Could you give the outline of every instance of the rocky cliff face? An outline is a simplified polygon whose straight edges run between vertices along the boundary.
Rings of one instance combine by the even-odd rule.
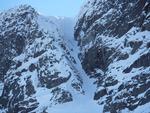
[[[62,30],[60,30],[60,22],[64,20],[51,17],[44,17],[40,15],[30,6],[26,5],[23,5],[16,8],[7,11],[0,14],[0,57],[0,88],[1,92],[0,99],[0,107],[1,111],[8,112],[15,113],[19,112],[21,113],[25,113],[33,111],[38,112],[43,112],[47,110],[47,108],[57,104],[60,104],[68,102],[73,101],[73,94],[75,93],[83,94],[82,85],[82,80],[78,71],[75,67],[76,62],[74,58],[70,53],[72,48],[67,47],[65,42],[63,38],[64,35]]]
[[[75,29],[75,39],[77,40],[80,47],[81,51],[79,55],[83,67],[87,74],[91,77],[95,79],[95,83],[97,86],[97,90],[93,99],[101,106],[103,106],[103,112],[109,112],[113,113],[124,112],[140,112],[139,108],[140,109],[145,109],[145,106],[149,106],[150,100],[150,45],[150,1],[146,0],[89,0],[83,7],[79,15],[79,18],[76,24]],[[146,113],[150,112],[149,108],[146,110],[140,111]]]

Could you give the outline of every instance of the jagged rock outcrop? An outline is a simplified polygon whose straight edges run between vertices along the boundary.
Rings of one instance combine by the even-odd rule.
[[[17,11],[17,12],[12,13],[12,11],[10,10],[6,12],[1,13],[0,20],[0,40],[1,38],[0,45],[1,50],[0,53],[1,57],[0,62],[0,79],[3,79],[3,74],[4,76],[10,67],[12,62],[12,58],[22,53],[23,50],[27,41],[31,42],[33,41],[35,36],[31,37],[31,35],[38,35],[39,32],[36,32],[37,28],[37,25],[33,19],[36,15],[36,13],[34,9],[30,7],[26,6],[27,7],[20,7]],[[21,32],[22,34],[19,33]],[[26,10],[27,9],[29,10]]]
[[[82,8],[77,22],[75,27],[75,31],[74,35],[81,49],[79,56],[82,63],[84,69],[90,77],[95,78],[95,84],[97,84],[97,90],[93,99],[97,101],[100,106],[104,106],[102,111],[105,112],[117,113],[120,112],[129,112],[125,110],[128,110],[136,113],[137,108],[145,109],[144,106],[146,105],[150,105],[149,94],[150,86],[149,81],[150,83],[150,64],[149,66],[150,58],[150,51],[149,47],[150,37],[150,1],[148,0],[88,0],[86,4]],[[142,112],[146,113],[150,112],[150,108]]]

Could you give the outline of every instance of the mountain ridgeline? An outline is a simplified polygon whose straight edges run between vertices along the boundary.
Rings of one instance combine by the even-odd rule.
[[[22,5],[0,13],[0,112],[5,113],[30,113],[34,112],[39,113],[116,113],[150,113],[150,0],[87,0],[79,13],[77,20],[63,17],[46,17],[37,13],[34,8],[28,5]]]

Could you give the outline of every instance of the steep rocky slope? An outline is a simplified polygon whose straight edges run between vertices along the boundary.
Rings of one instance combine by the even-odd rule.
[[[23,5],[16,8],[11,9],[0,14],[0,57],[0,81],[1,85],[0,105],[1,111],[8,112],[14,113],[21,112],[21,113],[34,111],[37,112],[43,112],[47,110],[47,108],[57,104],[61,104],[75,100],[73,96],[75,94],[83,95],[83,91],[82,86],[83,82],[79,75],[80,74],[74,65],[76,64],[76,60],[74,58],[71,54],[71,48],[67,47],[64,40],[64,36],[68,37],[63,30],[65,29],[65,21],[63,18],[47,17],[40,16],[31,6]],[[73,21],[68,19],[66,20],[71,22]]]
[[[77,40],[80,47],[81,51],[79,55],[83,67],[86,72],[90,77],[95,79],[95,83],[97,86],[97,90],[93,98],[99,105],[103,107],[101,112],[107,112],[116,113],[120,112],[143,113],[149,113],[150,111],[150,55],[150,0],[88,0],[87,2],[81,9],[78,20],[75,27],[75,39]]]

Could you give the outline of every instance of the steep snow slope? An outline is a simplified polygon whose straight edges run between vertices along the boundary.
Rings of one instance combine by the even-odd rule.
[[[58,28],[62,33],[63,37],[62,37],[64,42],[66,46],[66,49],[70,51],[70,53],[74,58],[76,62],[72,64],[76,72],[78,72],[78,74],[82,81],[82,95],[81,95],[78,93],[72,92],[73,100],[72,102],[67,103],[59,105],[54,106],[47,109],[49,110],[46,110],[50,113],[52,112],[57,113],[70,113],[68,112],[72,111],[72,113],[90,113],[92,112],[97,113],[102,112],[98,105],[94,102],[93,98],[95,90],[96,90],[96,86],[93,84],[93,80],[89,79],[89,78],[86,74],[82,68],[81,63],[78,57],[79,51],[80,51],[78,45],[77,47],[77,43],[74,39],[73,33],[74,29],[75,21],[72,19],[71,18],[57,17],[55,21],[55,25],[56,23]],[[89,107],[90,105],[90,109],[86,109]],[[78,91],[79,90],[78,88],[80,87],[77,87]],[[53,17],[52,17],[53,19],[55,18]],[[70,63],[72,63],[71,61]]]
[[[77,40],[81,50],[80,54],[80,58],[83,67],[87,74],[91,77],[95,79],[95,84],[97,85],[97,89],[93,98],[101,107],[102,105],[103,112],[113,112],[111,113],[126,112],[128,111],[134,113],[149,113],[150,109],[146,107],[149,106],[150,98],[150,47],[149,49],[150,39],[150,2],[147,0],[134,0],[130,1],[124,0],[88,0],[86,4],[82,7],[75,29],[75,39]]]
[[[16,8],[8,10],[8,11],[1,13],[0,17],[1,46],[3,48],[0,66],[6,70],[1,69],[1,81],[0,88],[1,92],[0,99],[0,104],[1,112],[10,112],[14,113],[19,112],[35,112],[39,113],[43,112],[54,113],[68,113],[72,110],[72,113],[90,113],[92,112],[97,113],[101,110],[97,104],[93,100],[94,92],[96,87],[93,83],[88,77],[85,73],[78,58],[79,49],[73,37],[73,27],[75,23],[73,19],[69,18],[61,17],[45,17],[38,14],[31,6],[23,5]],[[9,59],[9,63],[5,62]],[[90,106],[90,109],[86,109]]]
[[[94,93],[96,89],[96,85],[93,84],[93,80],[88,77],[82,68],[81,62],[80,61],[78,57],[78,55],[80,51],[78,45],[77,47],[77,43],[74,39],[73,34],[75,21],[74,21],[71,19],[70,23],[69,21],[70,19],[68,18],[64,20],[64,18],[58,18],[62,20],[59,21],[60,28],[64,31],[64,38],[63,36],[64,41],[68,48],[68,49],[72,50],[70,51],[71,55],[75,58],[76,63],[74,64],[73,65],[77,72],[78,70],[79,74],[79,75],[83,82],[82,87],[82,89],[85,91],[81,92],[84,94],[82,95],[81,95],[73,93],[74,100],[73,102],[65,103],[66,104],[56,106],[48,109],[49,112],[60,113],[70,113],[68,112],[72,111],[72,113],[89,113],[93,112],[96,113],[103,112],[100,110],[102,110],[96,103],[93,99]],[[90,106],[90,109],[87,108]],[[67,105],[67,109],[66,107]],[[70,24],[71,23],[73,24]]]

